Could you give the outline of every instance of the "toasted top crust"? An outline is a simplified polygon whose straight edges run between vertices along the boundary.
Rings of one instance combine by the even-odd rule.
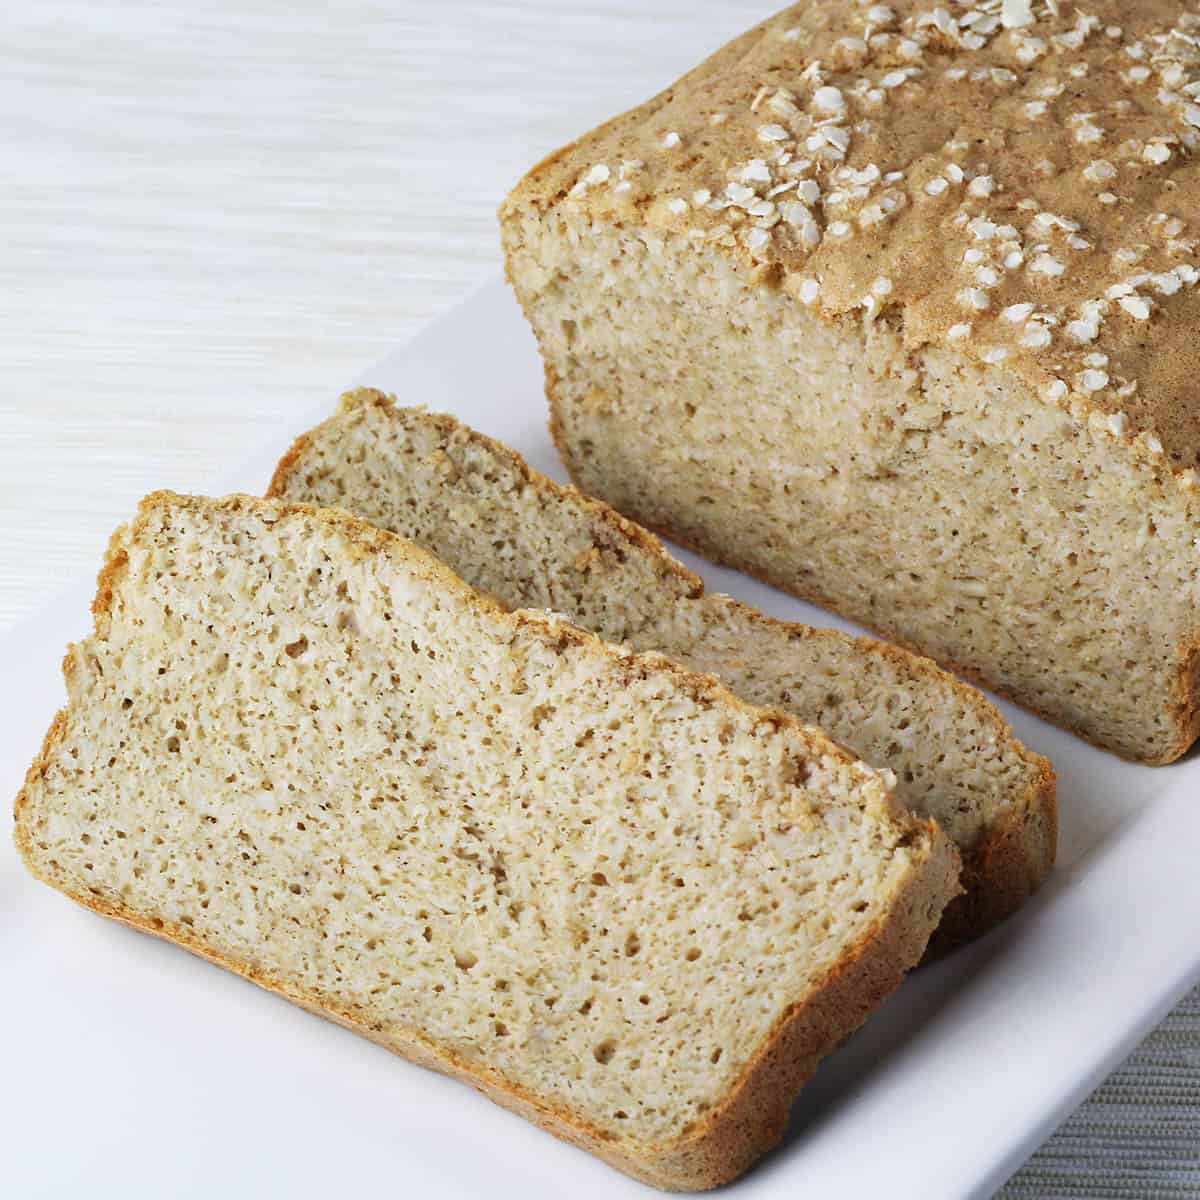
[[[767,286],[778,286],[825,316],[896,320],[911,347],[950,341],[971,357],[1018,374],[1046,399],[1154,460],[1165,455],[1185,487],[1195,486],[1200,453],[1200,408],[1190,401],[1200,366],[1200,217],[1200,5],[1172,0],[1098,1],[1081,10],[1056,0],[995,0],[937,5],[931,0],[811,0],[781,13],[732,43],[662,94],[547,159],[514,190],[503,213],[562,206],[735,253]]]

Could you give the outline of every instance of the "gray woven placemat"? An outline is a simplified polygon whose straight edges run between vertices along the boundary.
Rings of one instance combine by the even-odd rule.
[[[1200,1197],[1200,987],[1188,995],[1123,1064],[1086,1101],[998,1194],[997,1200],[1073,1200],[1086,1197],[1157,1200],[1163,1198]]]

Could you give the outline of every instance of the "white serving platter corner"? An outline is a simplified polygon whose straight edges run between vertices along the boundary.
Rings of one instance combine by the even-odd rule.
[[[527,1200],[651,1195],[650,1191],[488,1103],[466,1087],[419,1069],[186,953],[88,913],[26,876],[7,837],[0,849],[0,1015],[5,1085],[0,1093],[4,1194],[16,1197],[244,1197],[272,1195],[329,1200],[330,1195],[473,1196]],[[1059,866],[1028,908],[978,944],[912,976],[878,1015],[822,1068],[798,1101],[785,1145],[732,1189],[747,1200],[798,1195],[943,1200],[988,1196],[1200,976],[1200,759],[1154,770],[1125,764],[1007,705],[1002,705],[1023,740],[1052,759],[1058,771],[1062,829]],[[365,382],[460,418],[515,447],[537,468],[563,479],[546,430],[539,360],[511,296],[496,282],[438,321],[364,377]],[[13,796],[63,693],[58,667],[66,642],[87,630],[91,583],[86,582],[0,642],[4,706],[0,727],[0,793]],[[787,619],[839,625],[837,619],[746,578],[680,554],[714,586]],[[320,411],[300,412],[272,443],[211,489],[261,492],[289,439],[332,411],[334,396]]]

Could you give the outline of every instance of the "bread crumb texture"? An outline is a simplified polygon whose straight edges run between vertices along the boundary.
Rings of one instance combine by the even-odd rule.
[[[955,854],[938,832],[905,816],[874,772],[796,721],[743,705],[714,683],[657,659],[619,653],[557,619],[500,610],[414,546],[344,515],[241,498],[209,501],[156,494],[114,542],[96,602],[96,632],[67,656],[68,706],[57,720],[17,802],[17,842],[33,872],[85,904],[185,944],[424,1063],[470,1079],[495,1098],[639,1175],[668,1186],[701,1186],[729,1179],[778,1137],[790,1098],[820,1057],[856,1026],[917,958],[956,884]]]
[[[1053,861],[1057,828],[1054,777],[1048,762],[1024,748],[997,710],[976,690],[960,683],[927,660],[868,639],[776,621],[725,596],[705,593],[702,581],[671,558],[656,539],[606,506],[531,470],[516,453],[447,417],[398,407],[384,394],[366,388],[343,396],[338,414],[299,439],[276,473],[270,493],[283,499],[345,509],[421,545],[509,609],[551,609],[605,639],[639,651],[656,650],[697,671],[716,675],[744,701],[789,712],[825,732],[860,758],[893,774],[896,796],[917,814],[935,819],[963,851],[966,894],[948,908],[938,943],[980,934],[1019,905],[1044,877]]]
[[[1200,408],[1191,401],[1200,365],[1200,271],[1195,224],[1200,205],[1200,8],[1168,0],[1071,6],[1048,0],[876,4],[817,0],[789,9],[738,39],[656,98],[548,158],[518,186],[501,211],[510,275],[546,356],[556,435],[576,481],[642,522],[935,655],[1101,744],[1134,758],[1160,762],[1180,754],[1196,735],[1196,468],[1200,461]]]

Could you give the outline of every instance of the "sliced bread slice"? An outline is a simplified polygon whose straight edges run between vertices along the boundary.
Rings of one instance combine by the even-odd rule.
[[[1054,860],[1057,829],[1054,774],[1047,760],[1023,747],[999,712],[980,693],[918,656],[877,641],[778,621],[724,596],[705,594],[702,581],[671,558],[656,538],[607,507],[532,471],[514,452],[447,417],[401,408],[377,390],[363,389],[343,396],[338,414],[299,440],[278,467],[269,494],[348,510],[426,547],[472,584],[511,608],[550,608],[610,641],[660,652],[696,670],[717,675],[746,702],[785,710],[822,729],[860,758],[895,773],[897,795],[915,811],[936,819],[963,851],[965,892],[947,911],[935,943],[940,950],[982,933],[1020,906],[1046,875]]]
[[[113,540],[94,606],[95,632],[66,656],[69,705],[56,717],[16,803],[16,843],[33,873],[88,907],[174,941],[424,1064],[469,1081],[493,1099],[640,1178],[671,1189],[713,1186],[733,1178],[781,1136],[791,1099],[820,1059],[856,1028],[919,958],[944,906],[957,889],[957,852],[935,824],[914,819],[892,798],[881,775],[793,718],[744,705],[716,682],[657,657],[626,654],[547,614],[505,611],[414,545],[349,515],[240,497],[210,500],[158,493]]]

